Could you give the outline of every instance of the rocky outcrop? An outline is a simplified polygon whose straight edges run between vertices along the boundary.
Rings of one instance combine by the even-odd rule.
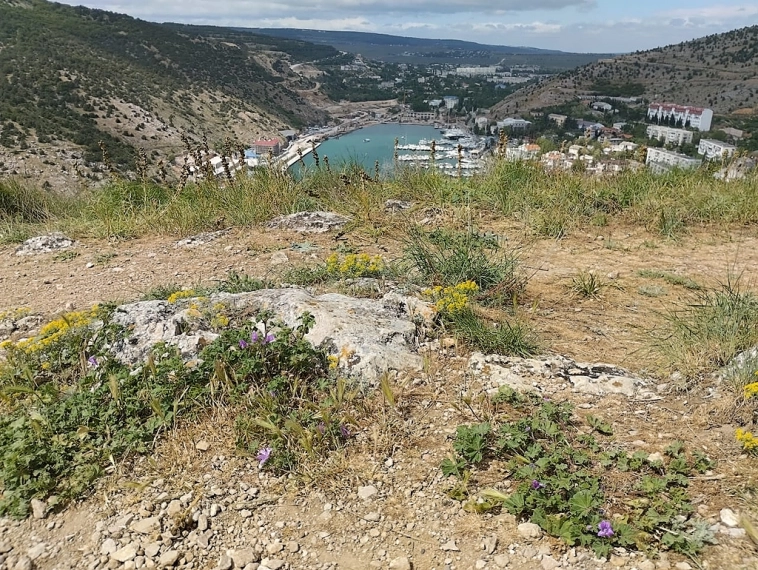
[[[17,248],[15,253],[17,256],[43,254],[70,248],[74,246],[75,242],[61,233],[51,233],[51,234],[33,237],[25,241]]]
[[[284,229],[304,233],[324,233],[333,230],[340,230],[350,219],[332,212],[315,211],[313,212],[299,212],[294,214],[277,217],[267,223],[267,227],[271,229]]]
[[[288,327],[297,327],[304,312],[309,312],[315,317],[315,325],[305,338],[315,345],[326,347],[330,353],[339,357],[340,366],[352,375],[372,384],[386,371],[395,370],[420,369],[422,361],[417,352],[417,325],[432,318],[433,312],[429,304],[412,297],[389,293],[379,300],[354,298],[339,294],[312,295],[301,289],[273,289],[237,294],[218,293],[210,298],[210,304],[221,303],[230,310],[269,310]],[[213,341],[218,335],[210,330],[190,330],[191,318],[183,303],[172,304],[165,301],[146,301],[121,306],[115,312],[113,322],[130,330],[130,336],[112,346],[115,356],[125,363],[136,364],[145,360],[152,346],[161,342],[178,347],[184,357],[189,359],[196,355],[200,345]]]
[[[545,356],[538,358],[523,358],[475,353],[469,359],[469,370],[479,376],[489,392],[494,393],[503,385],[518,391],[553,391],[558,388],[570,387],[576,392],[600,396],[611,394],[617,394],[644,399],[658,399],[652,389],[652,381],[636,377],[627,371],[613,365],[598,363],[594,364],[578,363],[569,358],[558,355]]]

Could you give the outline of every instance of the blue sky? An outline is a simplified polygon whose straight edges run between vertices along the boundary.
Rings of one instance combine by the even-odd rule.
[[[758,2],[741,0],[709,1],[705,0],[516,0],[244,0],[85,0],[81,2],[67,2],[124,13],[150,21],[257,27],[291,27],[317,29],[364,31],[432,38],[453,38],[495,44],[525,46],[583,52],[622,52],[648,49],[746,26],[758,24]]]

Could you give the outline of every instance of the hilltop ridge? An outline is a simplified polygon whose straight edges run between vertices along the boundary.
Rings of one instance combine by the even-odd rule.
[[[639,96],[652,100],[678,103],[710,108],[717,114],[752,114],[758,110],[758,26],[752,26],[673,45],[597,61],[538,84],[528,86],[510,95],[492,109],[493,115],[500,117],[564,103],[583,94]]]

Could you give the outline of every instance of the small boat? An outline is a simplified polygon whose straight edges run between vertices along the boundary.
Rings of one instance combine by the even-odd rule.
[[[370,142],[370,138],[364,138],[363,142],[365,143]]]

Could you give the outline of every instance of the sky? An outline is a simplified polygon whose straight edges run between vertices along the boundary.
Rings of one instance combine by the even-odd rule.
[[[498,45],[525,46],[576,52],[615,53],[649,49],[746,26],[758,24],[758,2],[741,0],[588,0],[233,0],[66,0],[68,4],[98,8],[126,14],[149,21],[245,27],[281,27],[372,32],[428,38],[460,39]]]

